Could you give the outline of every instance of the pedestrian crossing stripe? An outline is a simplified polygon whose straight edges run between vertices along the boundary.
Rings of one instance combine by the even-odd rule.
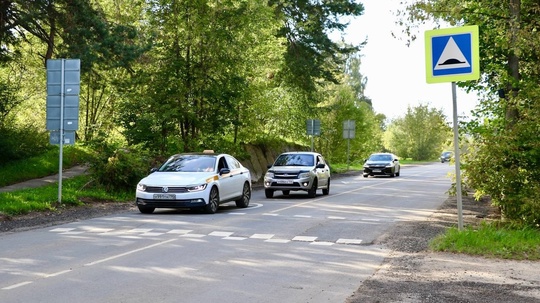
[[[453,82],[469,80],[476,80],[480,77],[479,60],[479,49],[478,26],[466,26],[462,27],[425,31],[426,60],[426,79],[427,83]]]
[[[279,238],[275,238],[276,234],[254,234],[250,236],[234,236],[234,232],[226,231],[214,231],[207,233],[193,233],[193,230],[185,230],[173,229],[169,230],[163,229],[142,229],[138,228],[132,229],[120,230],[97,228],[55,228],[48,231],[50,232],[65,236],[79,236],[84,234],[88,235],[116,237],[135,240],[140,239],[146,239],[149,237],[159,237],[165,235],[175,235],[181,238],[189,238],[198,239],[208,237],[217,237],[226,240],[236,240],[238,241],[250,239],[261,240],[268,243],[280,243],[284,244],[294,242],[305,242],[313,245],[326,246],[330,246],[335,244],[348,245],[360,245],[364,242],[360,239],[355,239],[339,238],[334,241],[320,240],[315,236],[296,236],[287,239]],[[98,230],[106,230],[106,232],[95,232]]]

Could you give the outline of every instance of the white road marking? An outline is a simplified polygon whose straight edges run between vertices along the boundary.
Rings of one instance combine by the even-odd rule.
[[[318,237],[308,236],[296,236],[291,240],[293,241],[310,242],[312,242],[316,240],[317,238]]]
[[[336,244],[353,244],[357,245],[362,243],[362,240],[358,239],[338,239],[336,242]]]
[[[181,237],[196,238],[201,238],[207,236],[203,234],[184,234],[179,236]]]
[[[211,236],[226,237],[228,237],[235,233],[233,232],[226,232],[214,231],[207,235]]]
[[[282,239],[267,239],[269,240],[265,240],[264,242],[277,243],[286,243],[290,242],[290,240]]]
[[[192,230],[185,230],[177,229],[173,229],[169,231],[166,233],[171,234],[186,234],[192,232]]]
[[[345,217],[331,216],[326,217],[329,219],[336,220],[344,220],[346,219]]]
[[[244,240],[248,238],[244,237],[233,237],[227,236],[229,237],[224,237],[223,240]]]
[[[326,246],[330,246],[336,244],[332,242],[323,241],[319,241],[321,242],[312,242],[308,244],[313,245]]]
[[[157,243],[143,247],[120,254],[102,259],[95,261],[87,263],[83,266],[90,266],[105,262],[125,256],[148,249],[166,244],[170,242],[177,241],[177,239],[171,239],[169,240],[168,240]]]
[[[53,232],[66,232],[74,230],[76,228],[56,228],[49,231]]]
[[[2,290],[9,290],[13,289],[29,284],[34,283],[30,281],[25,281],[27,282],[23,282],[9,286],[2,288]]]
[[[45,278],[54,277],[59,276],[59,275],[71,272],[71,270],[65,270],[55,273],[46,275]]]
[[[270,239],[275,235],[271,234],[254,234],[249,238],[256,239]]]

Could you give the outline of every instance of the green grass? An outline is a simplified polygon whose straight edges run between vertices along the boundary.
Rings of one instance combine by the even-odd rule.
[[[11,162],[0,167],[0,187],[5,186],[32,179],[53,175],[59,172],[59,148],[52,148],[45,154],[24,160]],[[78,146],[66,146],[63,150],[63,169],[87,162],[85,160],[88,156],[88,152],[85,148]]]
[[[468,227],[461,231],[456,228],[451,228],[444,234],[434,239],[430,244],[431,249],[435,251],[441,251],[507,259],[526,260],[540,260],[540,230],[530,227],[523,227],[507,226],[499,224],[482,222],[477,228],[472,227]]]
[[[352,163],[349,166],[345,163],[332,163],[330,164],[331,168],[331,172],[334,173],[343,173],[349,171],[361,170],[363,169],[363,165],[362,164]]]
[[[104,188],[91,186],[91,177],[87,175],[83,175],[74,178],[63,180],[62,187],[61,204],[57,204],[58,198],[58,185],[57,183],[37,188],[0,193],[0,213],[9,216],[15,216],[29,213],[35,211],[41,211],[54,210],[59,207],[84,205],[82,201],[88,200],[97,201],[108,201],[125,202],[133,200],[134,192],[128,192],[108,191]]]

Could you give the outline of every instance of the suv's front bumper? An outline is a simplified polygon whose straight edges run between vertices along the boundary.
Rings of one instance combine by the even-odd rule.
[[[312,178],[290,179],[264,178],[264,185],[265,189],[286,190],[309,190],[312,186]]]

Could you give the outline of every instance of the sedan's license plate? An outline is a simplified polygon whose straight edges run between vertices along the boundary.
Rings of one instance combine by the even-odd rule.
[[[373,169],[373,172],[381,172],[381,170],[379,169]]]
[[[176,198],[175,194],[154,194],[153,197],[154,199],[159,200],[174,200]]]
[[[277,183],[282,184],[292,184],[293,182],[293,180],[277,180]]]

